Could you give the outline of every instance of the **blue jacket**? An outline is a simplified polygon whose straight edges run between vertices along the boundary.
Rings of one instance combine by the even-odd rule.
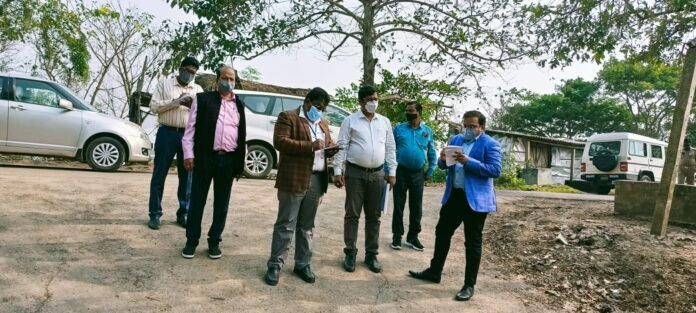
[[[494,188],[494,178],[501,176],[502,160],[500,144],[494,139],[483,132],[474,144],[468,156],[469,158],[467,162],[464,166],[465,172],[465,191],[469,205],[475,212],[496,212],[496,198]],[[455,166],[447,167],[444,159],[438,160],[438,167],[442,169],[447,169],[446,184],[445,193],[442,200],[443,205],[447,202],[452,191],[454,183],[455,171]],[[461,133],[451,139],[449,143],[450,146],[463,146],[464,138]]]

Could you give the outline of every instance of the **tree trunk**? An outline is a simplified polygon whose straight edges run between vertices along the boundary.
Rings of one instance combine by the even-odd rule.
[[[363,53],[363,72],[362,85],[367,85],[374,86],[375,82],[375,69],[377,62],[373,55],[373,51],[375,43],[374,16],[374,8],[371,0],[363,0],[364,11],[362,35],[362,42],[361,42]]]

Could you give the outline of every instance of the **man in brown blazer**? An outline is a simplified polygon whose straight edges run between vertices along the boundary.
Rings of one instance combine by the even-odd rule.
[[[318,87],[309,91],[301,107],[280,113],[274,128],[274,146],[280,152],[277,177],[275,186],[278,190],[279,210],[274,227],[270,258],[267,263],[268,269],[264,279],[268,285],[277,285],[281,269],[287,256],[292,237],[296,237],[294,273],[307,282],[312,284],[316,279],[310,267],[312,252],[312,241],[314,222],[318,206],[324,193],[326,193],[329,179],[327,167],[327,159],[333,156],[338,150],[330,135],[328,124],[320,117],[330,101],[328,92]]]

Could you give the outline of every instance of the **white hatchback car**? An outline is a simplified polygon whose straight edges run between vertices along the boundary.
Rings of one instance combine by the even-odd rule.
[[[294,96],[271,93],[241,90],[234,90],[246,106],[245,110],[247,129],[247,153],[244,172],[246,177],[253,178],[266,178],[278,163],[278,153],[273,146],[273,138],[274,128],[277,117],[281,112],[297,108],[303,104],[305,98]],[[347,111],[330,103],[322,117],[328,121],[332,138],[336,141],[342,121],[351,114]]]
[[[148,136],[140,126],[131,122],[101,113],[72,92],[69,88],[49,80],[18,74],[0,73],[0,153],[50,156],[74,158],[87,163],[92,169],[100,171],[115,171],[125,162],[149,162],[152,146]]]

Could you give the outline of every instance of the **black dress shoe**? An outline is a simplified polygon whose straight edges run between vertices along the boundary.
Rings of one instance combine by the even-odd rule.
[[[277,266],[271,266],[270,268],[269,266],[265,276],[265,282],[269,285],[274,286],[278,285],[280,268]]]
[[[307,283],[314,283],[315,281],[315,276],[313,272],[311,270],[310,265],[308,265],[300,269],[298,268],[294,268],[293,272],[296,274]]]
[[[380,273],[382,269],[382,267],[380,263],[375,255],[369,255],[365,257],[365,262],[368,267],[372,272],[376,273]]]
[[[343,264],[344,269],[348,272],[353,272],[355,271],[356,261],[356,257],[357,251],[354,251],[344,250],[346,254],[345,257]]]
[[[437,273],[432,270],[429,268],[425,270],[420,272],[413,271],[409,271],[410,276],[414,277],[415,278],[436,283],[440,283],[441,279],[441,273]]]
[[[150,218],[150,219],[147,225],[148,225],[148,227],[154,230],[156,230],[160,229],[160,224],[161,226],[160,219],[158,218]]]
[[[466,286],[466,285],[462,287],[462,289],[456,294],[455,299],[458,301],[466,301],[472,298],[474,294],[474,287],[472,286]]]

